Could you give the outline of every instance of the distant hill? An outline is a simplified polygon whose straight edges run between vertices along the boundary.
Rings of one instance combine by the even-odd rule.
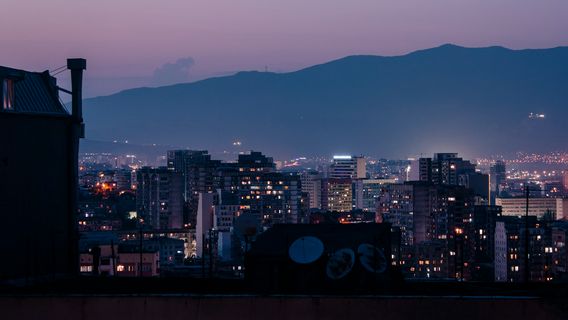
[[[482,154],[562,150],[568,149],[568,47],[527,50],[510,50],[502,47],[466,48],[453,45],[442,46],[395,57],[369,56],[351,56],[290,73],[242,72],[229,76],[164,87],[132,89],[108,96],[85,100],[84,112],[88,138],[99,140],[127,140],[141,144],[179,145],[199,149],[229,150],[233,140],[241,140],[244,148],[259,150],[277,157],[308,155],[327,155],[337,152],[346,152],[394,157],[403,157],[420,153],[456,151],[472,156]],[[529,119],[530,112],[546,115],[542,118]]]

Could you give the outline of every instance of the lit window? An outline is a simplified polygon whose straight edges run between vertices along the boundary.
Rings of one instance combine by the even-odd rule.
[[[2,82],[2,100],[3,110],[13,110],[14,104],[14,93],[13,80],[9,79],[4,79]]]
[[[82,265],[84,266],[80,266],[80,272],[92,272],[93,268],[92,265]]]

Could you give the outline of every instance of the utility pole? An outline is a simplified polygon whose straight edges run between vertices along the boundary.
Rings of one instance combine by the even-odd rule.
[[[142,268],[143,260],[143,248],[142,250],[143,244],[143,238],[142,225],[140,222],[139,235],[139,276],[140,277],[144,276],[142,275],[143,267]]]
[[[116,260],[116,256],[115,252],[114,243],[112,239],[111,238],[111,243],[110,241],[111,247],[112,265],[113,271],[112,275],[115,276],[117,275]]]
[[[205,276],[205,245],[206,237],[204,233],[201,235],[202,239],[202,253],[200,259],[201,257],[202,271],[202,277],[204,280]]]
[[[209,268],[208,270],[209,274],[208,276],[210,280],[212,277],[213,259],[213,245],[212,247],[213,242],[212,229],[210,229],[208,230],[209,236],[209,243],[208,247],[209,261]]]
[[[525,222],[525,264],[525,273],[524,275],[525,279],[525,283],[528,284],[530,280],[530,273],[529,266],[530,268],[529,259],[530,256],[529,251],[529,241],[530,237],[529,230],[529,186],[527,183],[526,188],[526,199]]]

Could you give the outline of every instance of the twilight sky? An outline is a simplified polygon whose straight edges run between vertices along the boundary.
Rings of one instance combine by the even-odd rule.
[[[396,55],[449,43],[467,46],[501,45],[511,48],[541,48],[568,45],[568,0],[257,0],[2,0],[2,17],[0,21],[0,65],[36,70],[53,69],[64,64],[67,57],[84,57],[88,59],[86,96],[107,94],[130,87],[163,85],[191,81],[242,70],[290,71],[352,54]]]

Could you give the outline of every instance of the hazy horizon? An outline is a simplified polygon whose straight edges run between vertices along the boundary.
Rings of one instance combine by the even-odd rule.
[[[362,0],[355,3],[319,0],[307,2],[295,0],[284,2],[253,0],[234,1],[224,0],[191,2],[174,0],[159,1],[137,0],[81,2],[71,0],[25,1],[7,0],[4,6],[11,10],[0,22],[0,37],[4,40],[0,50],[0,65],[32,70],[54,69],[64,64],[67,57],[85,57],[88,61],[85,96],[89,97],[109,94],[128,88],[143,86],[158,86],[197,80],[244,70],[263,70],[287,72],[351,55],[367,54],[393,56],[450,43],[468,47],[502,46],[513,49],[546,48],[568,45],[565,33],[568,28],[568,2],[559,0],[541,2],[505,0],[499,2],[484,0],[380,1]]]

